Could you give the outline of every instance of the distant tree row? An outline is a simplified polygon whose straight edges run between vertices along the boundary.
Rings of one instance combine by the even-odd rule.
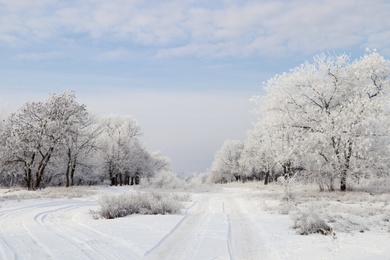
[[[380,176],[389,176],[390,162],[390,95],[390,62],[375,51],[368,53],[352,63],[347,55],[322,55],[316,56],[313,63],[305,63],[289,71],[274,77],[264,83],[265,96],[255,98],[258,112],[261,118],[250,132],[245,142],[227,140],[217,154],[209,174],[209,179],[213,182],[228,182],[234,180],[256,179],[263,180],[265,184],[279,176],[290,177],[297,174],[302,180],[319,183],[320,189],[334,190],[337,181],[341,191],[346,191],[349,181],[357,181],[362,178],[374,178]]]
[[[33,190],[49,185],[66,186],[100,184],[106,182],[112,185],[133,184],[138,184],[140,178],[153,176],[156,172],[169,169],[169,159],[158,152],[151,153],[147,151],[139,139],[140,133],[140,127],[134,118],[127,116],[116,116],[112,115],[97,119],[90,115],[84,105],[78,103],[74,92],[67,92],[59,94],[50,94],[46,102],[27,102],[19,110],[12,114],[2,123],[0,131],[0,161],[1,165],[0,180],[0,185],[5,186],[21,185]]]

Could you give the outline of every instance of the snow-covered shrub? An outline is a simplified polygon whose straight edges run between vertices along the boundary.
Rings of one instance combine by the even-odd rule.
[[[293,202],[289,201],[282,201],[280,207],[280,211],[279,209],[280,214],[285,215],[289,214],[290,211],[292,211],[295,205],[294,206]]]
[[[182,188],[184,189],[187,185],[187,183],[183,180],[179,179],[173,172],[169,171],[162,171],[158,173],[152,178],[148,179],[142,179],[141,182],[141,188],[163,189],[178,189]]]
[[[102,217],[108,219],[116,218],[119,217],[123,217],[130,214],[127,213],[131,210],[131,206],[136,204],[132,201],[133,197],[130,197],[132,196],[127,197],[124,195],[117,196],[109,195],[104,195],[106,196],[102,196],[99,200],[100,209],[97,213]]]
[[[136,194],[123,194],[118,196],[112,195],[106,195],[100,198],[99,203],[100,207],[101,207],[99,211],[92,213],[100,215],[102,218],[111,219],[136,214],[152,215],[157,214],[178,214],[183,207],[183,201],[188,200],[188,195],[183,195],[159,193],[140,192]]]
[[[185,179],[187,183],[191,186],[200,186],[206,184],[208,180],[208,176],[207,173],[200,172],[202,173],[195,173],[187,174],[184,179]]]
[[[45,199],[78,198],[84,197],[96,194],[96,190],[92,187],[78,186],[69,187],[68,188],[62,187],[50,187],[33,192],[20,188],[16,188],[10,189],[0,195],[0,201],[5,200],[17,200],[34,199],[43,198]]]
[[[352,190],[356,191],[360,191],[367,192],[373,194],[375,194],[390,193],[390,177],[388,176],[384,176],[386,177],[382,177],[374,179],[363,179],[357,184],[356,182],[352,188]]]
[[[285,178],[280,178],[280,182],[283,186],[284,191],[283,192],[281,198],[281,208],[280,213],[284,215],[288,214],[292,209],[295,205],[296,199],[295,184],[295,179],[293,178],[283,179]]]
[[[293,216],[294,225],[293,228],[298,230],[296,231],[301,235],[305,235],[317,233],[324,235],[332,235],[333,233],[333,229],[328,225],[327,225],[323,219],[321,219],[319,215],[312,211],[300,211]]]
[[[296,183],[294,178],[292,177],[287,179],[281,178],[280,179],[279,183],[281,183],[282,184],[284,188],[284,192],[282,197],[281,200],[284,201],[295,201],[296,199],[296,194],[295,187]]]

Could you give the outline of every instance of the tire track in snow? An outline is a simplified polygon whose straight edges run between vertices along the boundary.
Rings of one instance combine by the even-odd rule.
[[[262,245],[263,241],[255,241],[255,237],[252,236],[253,228],[254,228],[253,224],[248,221],[248,217],[244,214],[243,214],[242,210],[233,197],[229,202],[227,209],[229,215],[230,233],[230,237],[227,239],[230,240],[233,259],[257,259],[264,258],[264,254],[263,256],[258,255],[255,248]]]
[[[0,246],[0,253],[1,251],[0,259],[17,259],[19,255],[22,259],[31,259],[35,256],[41,259],[51,259],[50,250],[45,245],[40,243],[32,236],[27,231],[27,237],[26,235],[25,222],[28,222],[31,216],[31,212],[35,210],[50,207],[54,207],[61,204],[63,202],[48,202],[42,203],[38,201],[32,205],[16,207],[16,208],[0,211],[0,237],[1,241]]]
[[[232,242],[231,227],[231,223],[229,215],[227,214],[228,227],[227,244],[228,251],[230,259],[231,260],[235,259],[234,258],[233,255],[232,246]],[[226,215],[225,207],[225,204],[223,204],[223,211]]]
[[[58,217],[50,221],[49,223],[56,224],[57,227],[61,227],[62,236],[65,236],[69,239],[73,239],[76,243],[89,246],[88,247],[92,250],[99,254],[103,259],[137,259],[142,258],[140,254],[129,248],[133,248],[134,246],[119,239],[110,235],[100,232],[95,230],[90,227],[78,222],[74,221],[72,217],[68,218],[64,218],[62,213],[62,218]],[[64,211],[68,211],[72,209],[68,209]]]
[[[26,230],[28,230],[29,234],[35,238],[41,244],[49,245],[50,251],[50,255],[55,256],[52,258],[57,259],[63,257],[63,254],[57,250],[59,244],[60,245],[67,248],[67,257],[72,258],[73,255],[79,259],[103,259],[103,257],[99,254],[92,248],[85,247],[82,243],[75,238],[70,237],[65,235],[61,230],[61,226],[56,225],[53,223],[53,219],[56,214],[61,214],[66,211],[76,209],[87,205],[83,202],[82,204],[73,202],[65,206],[37,213],[33,218],[36,225],[30,225],[26,226]],[[40,228],[36,229],[37,224]]]
[[[228,243],[231,242],[232,259],[280,259],[280,256],[269,240],[269,235],[264,229],[260,220],[254,218],[256,211],[252,208],[247,208],[254,203],[248,203],[248,198],[240,197],[239,195],[235,195],[226,199],[227,203],[226,210],[228,214],[229,223],[231,232],[228,238]]]
[[[171,236],[181,225],[183,221],[187,219],[188,215],[188,211],[197,204],[197,201],[196,201],[192,203],[192,205],[185,209],[184,217],[180,220],[170,232],[166,235],[154,246],[149,250],[145,252],[144,256],[147,256],[158,248],[161,244],[167,240],[167,238]]]
[[[139,255],[128,249],[127,245],[122,244],[118,239],[99,233],[95,232],[76,222],[71,220],[71,214],[67,220],[64,213],[83,207],[95,205],[95,203],[86,203],[84,202],[62,207],[54,210],[42,212],[35,216],[34,220],[47,231],[46,235],[50,233],[54,235],[53,239],[57,240],[56,245],[61,241],[68,245],[67,252],[73,254],[79,258],[83,255],[85,259],[140,259]],[[125,254],[123,254],[124,250],[126,247]],[[67,258],[70,258],[69,254]]]
[[[156,249],[147,256],[151,259],[229,259],[229,254],[226,241],[227,233],[227,220],[226,215],[223,211],[223,200],[215,196],[208,194],[204,196],[197,202],[197,206],[190,210],[187,217],[183,221],[179,227],[161,242]],[[215,247],[210,248],[210,244]]]
[[[49,202],[38,200],[33,202],[29,201],[30,206],[26,206],[23,203],[17,207],[0,211],[0,259],[46,259],[139,259],[143,258],[143,252],[136,251],[138,247],[130,241],[124,241],[111,235],[96,230],[73,219],[74,213],[79,208],[98,204],[94,201],[57,200]]]

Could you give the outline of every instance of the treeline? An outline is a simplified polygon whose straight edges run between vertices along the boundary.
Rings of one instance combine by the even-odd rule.
[[[327,55],[323,54],[316,56],[313,63],[307,62],[289,71],[268,80],[264,85],[266,95],[254,98],[260,119],[250,132],[246,141],[227,140],[218,152],[208,175],[209,180],[216,183],[250,179],[262,180],[266,184],[280,176],[286,178],[297,176],[299,180],[318,183],[320,189],[334,190],[337,182],[341,191],[345,191],[352,181],[358,182],[363,178],[372,178],[389,176],[390,160],[390,107],[389,84],[390,62],[375,51],[369,52],[358,60],[351,61],[348,55]]]
[[[156,172],[169,169],[169,159],[159,152],[149,153],[139,138],[140,134],[140,128],[136,120],[129,116],[117,116],[113,115],[97,118],[91,115],[87,110],[85,105],[77,103],[75,92],[65,92],[60,94],[50,94],[46,102],[28,102],[2,122],[0,132],[0,162],[1,166],[0,179],[0,186],[23,186],[30,190],[34,190],[46,186],[62,186],[107,184],[116,185],[126,185],[138,184],[140,178],[147,178],[153,176]]]

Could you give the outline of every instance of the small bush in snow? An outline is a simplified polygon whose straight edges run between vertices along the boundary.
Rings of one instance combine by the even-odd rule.
[[[141,180],[141,188],[163,189],[185,189],[187,185],[187,183],[183,180],[179,179],[175,174],[170,171],[162,171],[158,173],[153,178],[149,179],[145,179]]]
[[[105,195],[98,201],[101,208],[99,211],[93,213],[99,215],[103,218],[110,219],[136,214],[145,214],[149,215],[154,214],[178,214],[183,207],[183,201],[188,200],[188,196],[182,195],[184,196],[158,193],[138,193],[136,194],[123,194],[118,196],[110,195]]]
[[[296,182],[294,178],[295,177],[292,177],[287,179],[281,178],[279,182],[283,185],[284,189],[284,191],[283,195],[281,199],[283,201],[292,202],[296,200],[296,193],[295,188]]]
[[[215,190],[215,186],[211,185],[205,183],[205,178],[203,174],[194,174],[191,176],[187,175],[183,175],[179,177],[174,173],[170,171],[162,171],[158,173],[152,178],[146,179],[141,179],[141,183],[137,188],[145,190],[163,190],[165,191],[169,190],[182,191],[203,192],[207,192],[211,190]]]
[[[290,211],[294,209],[294,205],[295,206],[293,202],[289,201],[282,201],[281,206],[280,204],[280,208],[279,210],[280,214],[285,215],[289,214]]]
[[[298,233],[301,235],[305,235],[317,233],[324,235],[329,235],[334,234],[333,229],[322,220],[317,214],[311,211],[309,212],[299,212],[293,217],[294,223],[294,224],[293,228],[297,229]]]
[[[295,189],[295,179],[293,178],[289,178],[287,179],[281,178],[280,182],[283,186],[284,187],[284,191],[280,199],[282,203],[281,204],[280,213],[284,215],[288,214],[294,207],[297,199]]]

